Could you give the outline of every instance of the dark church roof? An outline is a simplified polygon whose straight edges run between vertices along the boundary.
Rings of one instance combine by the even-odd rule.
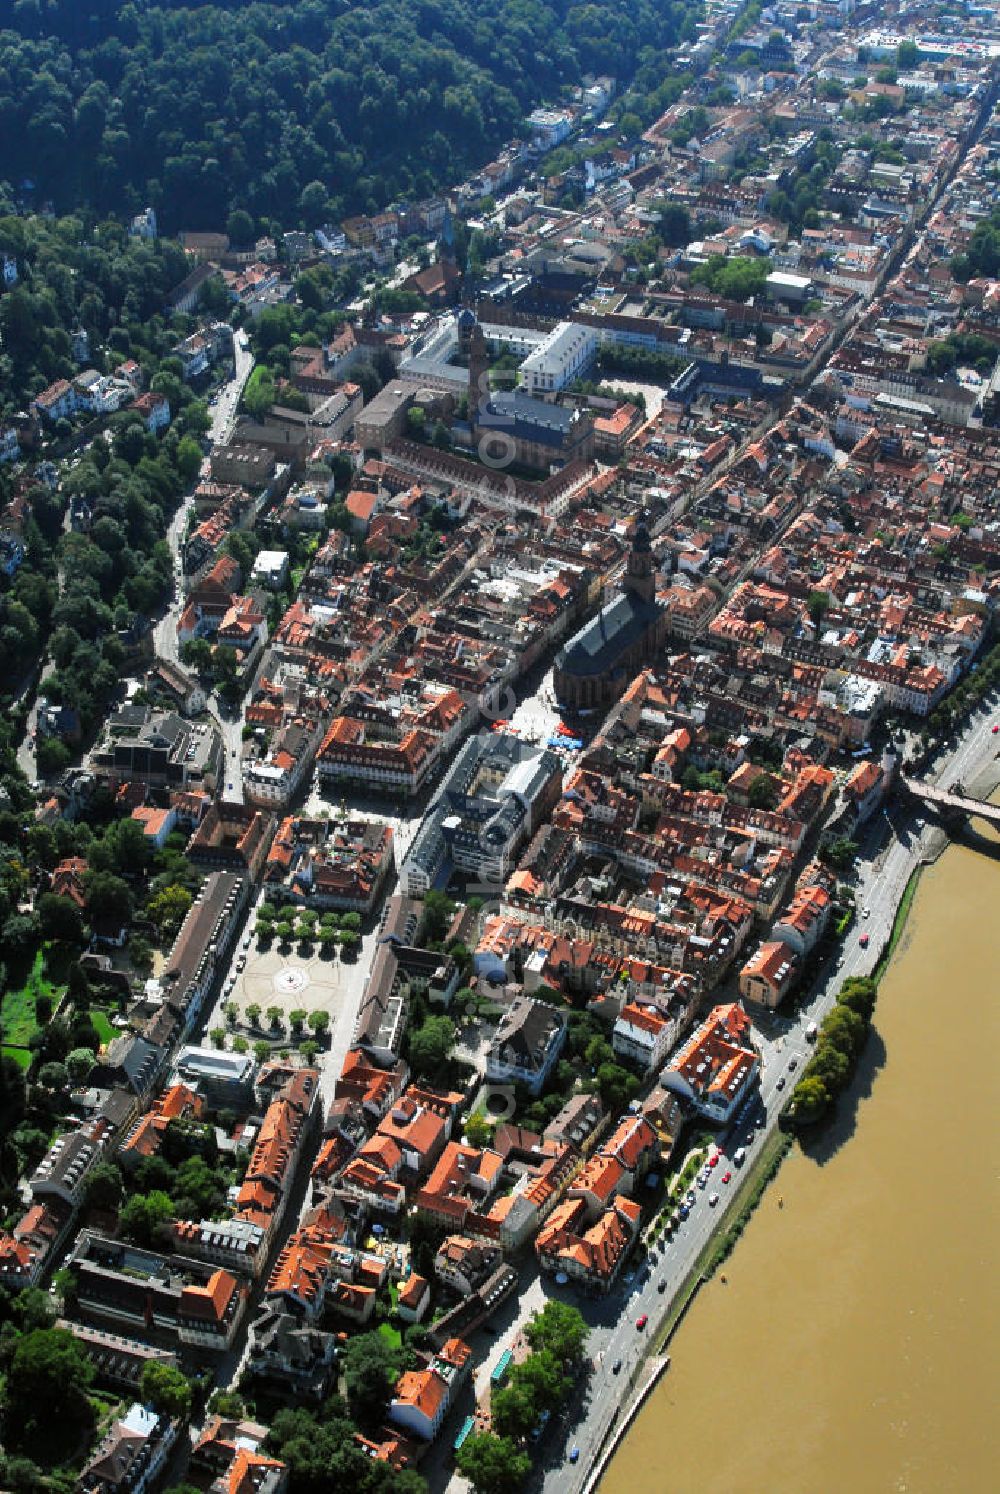
[[[607,605],[569,641],[556,657],[556,667],[564,673],[581,677],[598,676],[611,672],[632,646],[641,640],[663,612],[661,605],[654,601],[647,601],[631,592],[624,592]]]
[[[547,402],[533,397],[519,390],[492,393],[486,408],[478,413],[477,422],[480,429],[506,433],[517,439],[529,441],[561,450],[579,418],[578,410]]]

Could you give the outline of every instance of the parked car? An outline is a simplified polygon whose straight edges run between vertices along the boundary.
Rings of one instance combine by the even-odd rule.
[[[784,1076],[781,1076],[777,1082],[776,1087],[777,1091],[781,1091],[785,1088],[786,1081]]]
[[[617,1358],[612,1367],[612,1373],[617,1376],[620,1372],[622,1367],[622,1362],[621,1358]]]
[[[709,1198],[709,1206],[713,1208],[717,1206],[719,1202],[719,1195],[717,1192],[713,1192]]]
[[[648,1314],[641,1314],[636,1321],[636,1326],[637,1330],[642,1331],[644,1330],[648,1322]]]
[[[727,1184],[731,1181],[732,1175],[731,1171],[727,1170],[722,1176],[721,1181],[723,1185]]]

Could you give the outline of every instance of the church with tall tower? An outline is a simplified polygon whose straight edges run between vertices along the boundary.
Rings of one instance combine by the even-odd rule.
[[[635,529],[620,592],[565,645],[555,659],[554,688],[558,702],[572,712],[607,706],[622,695],[638,671],[658,657],[668,633],[668,616],[663,605],[656,600],[656,572],[649,531],[644,519],[640,518]]]

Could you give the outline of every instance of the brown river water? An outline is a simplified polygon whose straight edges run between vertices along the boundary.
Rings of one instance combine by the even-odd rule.
[[[728,1261],[700,1293],[669,1347],[673,1361],[631,1429],[600,1485],[600,1494],[929,1494],[992,1494],[1000,1489],[1000,1187],[1000,862],[966,846],[953,846],[923,875],[900,948],[881,986],[871,1035],[853,1087],[833,1128],[814,1151],[790,1153]]]

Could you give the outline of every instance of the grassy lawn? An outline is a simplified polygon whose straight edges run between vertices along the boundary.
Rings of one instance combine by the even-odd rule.
[[[4,996],[0,1013],[0,1027],[5,1042],[21,1047],[27,1047],[32,1036],[38,1029],[35,1013],[36,998],[40,995],[48,995],[54,1008],[62,991],[54,986],[45,973],[45,950],[39,950],[24,985],[15,991],[10,991]]]
[[[112,1041],[115,1035],[115,1030],[112,1026],[105,1011],[97,1008],[91,1008],[89,1014],[94,1027],[98,1034],[102,1045],[107,1045]]]
[[[26,1049],[20,1048],[13,1048],[5,1046],[0,1049],[3,1056],[11,1058],[23,1069],[27,1070],[31,1062],[32,1056],[31,1052]]]
[[[382,1323],[378,1329],[379,1334],[385,1338],[391,1347],[399,1349],[402,1345],[402,1336],[398,1329],[387,1323]]]

